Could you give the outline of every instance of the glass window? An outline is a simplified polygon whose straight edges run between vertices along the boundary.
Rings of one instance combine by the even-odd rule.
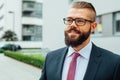
[[[42,26],[35,26],[35,33],[34,40],[37,41],[42,41]]]
[[[31,41],[31,36],[23,36],[23,41]]]
[[[120,36],[120,12],[116,12],[114,15],[114,32],[115,34],[119,34]]]
[[[23,25],[23,40],[28,41],[42,41],[42,26],[34,25]]]
[[[23,34],[26,35],[31,35],[35,34],[34,27],[33,25],[23,25]]]
[[[116,23],[116,32],[120,32],[120,20],[117,20]]]
[[[35,17],[42,18],[42,3],[36,3],[35,10]]]
[[[24,1],[23,4],[23,8],[27,8],[25,7],[30,8],[34,8],[35,6],[35,2],[28,1]]]
[[[26,0],[23,4],[23,16],[33,17],[42,18],[42,10],[43,4],[42,3],[38,3],[27,1]]]
[[[101,35],[102,33],[102,16],[97,16],[96,18],[97,26],[95,30],[92,34],[95,35]]]
[[[23,9],[22,7],[23,10],[22,16],[23,14],[23,16],[34,17],[35,7],[35,2],[29,1],[24,1],[23,4]]]
[[[24,11],[23,14],[23,16],[31,17],[35,17],[33,15],[33,12],[28,11]]]

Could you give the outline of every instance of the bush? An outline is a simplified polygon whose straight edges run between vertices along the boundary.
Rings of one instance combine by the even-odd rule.
[[[41,56],[42,57],[36,57],[29,55],[27,55],[17,52],[8,51],[4,51],[4,53],[5,55],[13,58],[20,61],[24,62],[28,64],[30,64],[37,67],[42,68],[43,66],[43,65],[45,58]],[[39,53],[39,55],[40,55],[40,54]]]
[[[4,50],[2,49],[0,49],[0,53],[4,53]]]

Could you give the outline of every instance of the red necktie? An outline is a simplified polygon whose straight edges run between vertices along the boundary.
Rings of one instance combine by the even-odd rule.
[[[71,62],[70,63],[69,69],[67,77],[67,80],[74,80],[74,79],[76,68],[77,57],[81,55],[78,53],[73,53]]]

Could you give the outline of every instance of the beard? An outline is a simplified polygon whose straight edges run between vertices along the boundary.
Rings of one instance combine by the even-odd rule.
[[[71,29],[65,31],[65,44],[68,46],[76,47],[80,45],[86,40],[87,40],[91,33],[91,26],[90,29],[86,32],[81,32],[75,28],[71,28]],[[80,35],[76,38],[73,37],[75,36],[69,36],[68,33],[70,33],[73,29],[75,33],[76,32],[78,34]]]

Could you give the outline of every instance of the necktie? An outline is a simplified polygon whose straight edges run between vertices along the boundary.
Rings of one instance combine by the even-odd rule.
[[[70,63],[69,69],[67,77],[67,80],[74,80],[75,73],[76,69],[76,64],[78,56],[80,56],[80,54],[78,53],[73,53],[71,62]]]

